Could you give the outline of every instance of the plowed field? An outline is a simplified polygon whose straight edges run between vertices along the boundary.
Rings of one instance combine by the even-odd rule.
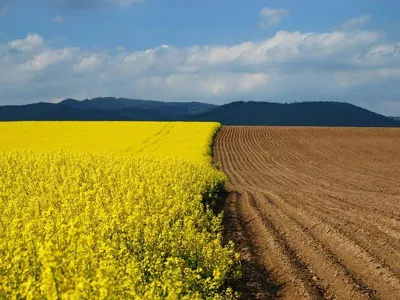
[[[400,129],[341,128],[231,127],[222,128],[215,141],[214,154],[216,162],[228,176],[227,188],[229,192],[224,204],[225,216],[224,220],[226,239],[233,239],[242,255],[243,275],[241,287],[244,299],[272,299],[279,297],[286,299],[400,299]]]

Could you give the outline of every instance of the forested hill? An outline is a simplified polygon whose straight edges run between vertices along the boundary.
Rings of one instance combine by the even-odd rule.
[[[225,125],[260,125],[283,126],[349,126],[372,127],[400,127],[400,122],[394,118],[384,116],[348,103],[334,102],[303,102],[287,104],[264,102],[245,101],[234,102],[220,106],[198,102],[168,102],[106,97],[80,101],[72,99],[67,99],[57,104],[49,103],[39,103],[17,106],[0,106],[0,121],[54,120],[97,121],[103,120],[118,121],[217,121]]]
[[[216,107],[215,105],[197,102],[168,102],[107,97],[89,99],[81,101],[71,99],[67,99],[57,104],[49,103],[39,103],[17,106],[0,106],[0,121],[46,120],[69,120],[98,121],[102,120],[119,121],[127,121],[131,120],[144,121],[178,120],[192,115],[204,112]]]
[[[250,102],[239,101],[217,107],[207,112],[191,116],[190,120],[209,121],[217,121],[227,125],[259,125],[282,126],[337,126],[384,127],[400,127],[400,122],[393,119],[370,111],[351,104],[338,102],[303,102],[287,104],[248,101]]]

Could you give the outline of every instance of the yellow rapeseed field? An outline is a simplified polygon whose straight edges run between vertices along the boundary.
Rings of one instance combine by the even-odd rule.
[[[231,290],[226,284],[228,278],[234,275],[238,259],[231,244],[223,247],[221,243],[221,217],[213,214],[208,206],[224,183],[225,176],[212,166],[209,154],[212,137],[221,125],[215,123],[63,122],[23,122],[19,123],[0,123],[0,299],[225,299],[234,297]]]
[[[68,150],[76,152],[95,153],[131,153],[167,157],[175,156],[185,158],[195,159],[208,157],[211,136],[219,127],[219,123],[171,122],[9,122],[0,124],[0,150],[32,150],[36,151],[61,150]]]

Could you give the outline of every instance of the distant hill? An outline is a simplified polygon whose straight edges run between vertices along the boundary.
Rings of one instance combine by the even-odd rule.
[[[67,99],[59,103],[59,105],[66,105],[72,107],[83,109],[105,110],[112,111],[115,113],[122,110],[127,110],[132,112],[136,109],[158,112],[166,117],[187,115],[204,112],[217,106],[216,105],[197,102],[168,102],[148,100],[142,100],[122,98],[104,97],[100,98],[94,98],[90,100],[86,100],[80,101],[72,99]],[[126,115],[126,111],[122,114]]]
[[[258,125],[281,126],[340,126],[381,127],[399,127],[400,123],[390,118],[370,111],[351,104],[338,102],[305,102],[286,104],[248,101],[250,102],[239,101],[220,106],[206,112],[187,118],[191,120],[206,121],[217,121],[227,125]]]
[[[178,120],[191,115],[205,112],[217,106],[215,105],[197,102],[166,102],[146,100],[140,100],[120,98],[104,97],[106,98],[96,98],[89,100],[80,101],[72,99],[67,99],[57,104],[49,103],[39,103],[17,106],[4,106],[0,107],[0,121],[35,120],[80,120],[89,121],[104,120],[117,121],[136,120],[143,121]]]
[[[67,99],[57,104],[49,103],[40,103],[17,106],[0,106],[0,121],[54,120],[95,121],[105,120],[116,121],[217,121],[225,125],[260,125],[283,126],[349,126],[372,127],[400,127],[400,122],[393,118],[387,117],[347,103],[335,102],[306,102],[286,104],[264,102],[244,101],[234,102],[219,106],[198,102],[168,102],[106,97],[80,101],[72,99]]]
[[[389,117],[397,121],[400,121],[400,117]]]

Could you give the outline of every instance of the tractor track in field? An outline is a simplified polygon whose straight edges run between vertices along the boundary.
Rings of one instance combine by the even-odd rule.
[[[215,139],[214,150],[215,163],[229,176],[226,186],[228,192],[224,200],[224,228],[225,239],[234,241],[242,258],[243,276],[236,288],[242,292],[243,299],[400,299],[400,129],[363,128],[266,127],[224,126]]]

